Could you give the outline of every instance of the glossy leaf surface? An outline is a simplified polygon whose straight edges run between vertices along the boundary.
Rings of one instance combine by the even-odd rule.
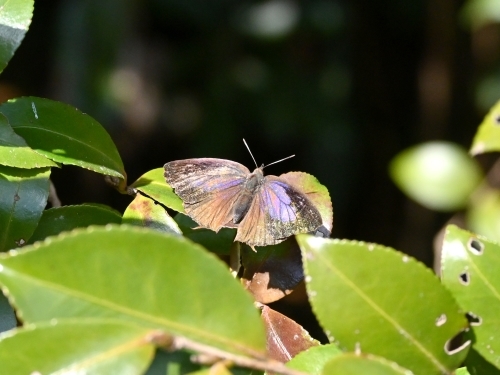
[[[481,237],[452,225],[447,227],[442,250],[442,280],[446,287],[451,290],[461,307],[471,315],[471,325],[475,338],[474,348],[485,358],[500,368],[500,327],[498,313],[500,306],[500,246]]]
[[[93,118],[66,104],[46,99],[34,97],[21,97],[7,102],[0,105],[0,112],[6,116],[10,124],[16,133],[23,137],[30,147],[48,158],[59,163],[79,166],[99,173],[124,179],[125,173],[122,161],[114,143],[104,128]]]
[[[64,231],[69,231],[77,228],[86,227],[92,225],[120,224],[122,219],[119,212],[107,206],[98,204],[87,204],[80,205],[56,207],[44,211],[36,229],[28,242],[30,244],[45,239],[46,237],[56,235]]]
[[[482,154],[488,152],[500,151],[500,101],[498,101],[490,110],[481,123],[474,137],[470,151],[472,155]]]
[[[49,182],[50,168],[30,169],[22,169],[0,166],[0,251],[3,251],[21,246],[26,243],[33,233],[41,216],[46,204],[49,191]]]
[[[406,369],[399,366],[395,363],[387,360],[384,358],[366,354],[359,355],[354,353],[345,353],[335,357],[325,365],[321,373],[325,375],[358,375],[362,374],[379,375],[408,375],[410,372]]]
[[[467,326],[466,319],[451,295],[432,272],[422,264],[407,256],[392,249],[377,245],[345,240],[331,240],[303,235],[296,237],[302,250],[307,291],[315,314],[331,341],[336,340],[342,348],[352,351],[356,349],[392,360],[416,373],[429,374],[439,374],[449,372],[457,367],[467,355],[467,349],[446,352],[445,345]]]
[[[335,344],[328,344],[326,345],[314,346],[300,353],[287,363],[286,366],[312,375],[317,375],[321,374],[324,365],[336,356],[343,353]]]
[[[136,194],[134,199],[126,209],[123,215],[123,224],[127,224],[144,227],[157,230],[164,232],[179,235],[183,235],[177,224],[161,205],[157,204],[151,199],[140,194]]]
[[[262,322],[250,296],[229,273],[225,265],[201,247],[182,237],[169,235],[152,230],[130,226],[107,226],[76,230],[27,247],[17,255],[4,256],[0,261],[3,269],[0,273],[0,281],[18,310],[18,314],[23,321],[32,322],[69,317],[114,317],[135,322],[142,325],[160,329],[229,351],[251,355],[261,355],[265,348],[265,336]]]
[[[409,148],[397,155],[392,161],[390,167],[391,177],[401,190],[411,198],[426,207],[431,209],[447,211],[460,209],[466,205],[473,190],[477,187],[483,176],[480,168],[476,162],[467,152],[457,145],[449,142],[429,142]]]
[[[21,43],[31,23],[34,1],[32,0],[18,0],[14,1],[8,0],[0,0],[0,72],[4,70],[16,50]]]
[[[22,168],[35,168],[57,166],[57,164],[32,150],[27,144],[24,139],[15,133],[8,122],[6,117],[0,113],[0,164],[6,166]]]
[[[166,182],[164,176],[164,168],[157,168],[148,172],[143,175],[130,186],[135,188],[146,195],[169,208],[181,213],[184,211],[182,200],[175,194],[173,190]]]
[[[142,374],[152,360],[155,348],[147,341],[148,329],[127,323],[110,320],[97,320],[93,321],[75,320],[58,321],[54,320],[50,323],[44,323],[34,324],[0,335],[0,373],[12,375],[41,374],[129,374]]]

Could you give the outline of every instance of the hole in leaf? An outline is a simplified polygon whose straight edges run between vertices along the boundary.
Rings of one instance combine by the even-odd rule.
[[[475,238],[471,238],[468,243],[468,248],[470,252],[476,255],[482,255],[484,250],[484,244],[477,239]]]
[[[478,326],[482,325],[482,318],[479,316],[471,312],[467,312],[466,315],[467,320],[468,320],[470,325],[473,326]]]
[[[465,349],[471,344],[471,340],[466,340],[468,341],[463,342],[463,339],[464,331],[461,331],[455,336],[447,341],[444,346],[444,350],[446,354],[450,355],[450,356],[458,353]]]
[[[443,314],[439,316],[436,320],[435,324],[439,327],[445,324],[447,320],[447,318],[445,314]]]
[[[496,125],[500,125],[500,115],[495,115],[494,120],[494,121]]]
[[[463,271],[459,276],[459,280],[461,284],[465,285],[469,285],[470,283],[470,275],[468,271]]]

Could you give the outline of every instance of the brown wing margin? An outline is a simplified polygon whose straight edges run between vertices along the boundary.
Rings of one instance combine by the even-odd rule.
[[[238,230],[235,240],[247,243],[252,246],[265,246],[279,243],[293,234],[310,232],[315,230],[321,225],[322,221],[320,213],[307,197],[299,191],[275,176],[266,176],[265,181],[256,195],[247,214],[240,224]]]
[[[200,225],[215,231],[217,231],[232,219],[232,207],[238,196],[247,174],[250,173],[247,168],[238,163],[222,159],[203,158],[199,159],[189,159],[170,162],[164,165],[166,181],[174,188],[176,193],[183,200],[186,213]]]

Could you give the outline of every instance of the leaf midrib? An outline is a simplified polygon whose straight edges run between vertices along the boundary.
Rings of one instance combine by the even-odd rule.
[[[111,162],[112,165],[114,165],[118,172],[123,175],[122,171],[123,167],[115,162],[116,161],[100,150],[94,147],[87,143],[85,143],[76,138],[74,138],[64,133],[58,132],[48,129],[40,127],[22,125],[13,127],[13,128],[17,129],[22,128],[35,130],[44,131],[48,133],[52,133],[66,138],[71,141],[78,143],[94,151],[98,154],[102,155],[104,159],[106,159]]]
[[[443,373],[447,373],[450,371],[436,358],[428,350],[394,319],[388,314],[366,294],[353,282],[343,273],[332,264],[327,258],[322,256],[321,252],[311,250],[322,259],[326,266],[334,272],[352,289],[370,306],[395,328],[398,333],[402,331],[405,332],[404,337],[408,339],[413,344]]]
[[[18,278],[24,279],[30,281],[34,284],[37,282],[48,289],[67,295],[70,297],[78,299],[97,305],[146,322],[157,324],[162,328],[172,328],[182,332],[187,332],[204,338],[209,342],[211,340],[225,344],[236,348],[242,352],[255,357],[263,355],[258,349],[249,347],[241,344],[241,342],[237,342],[220,336],[214,335],[207,331],[196,329],[190,326],[169,320],[156,317],[127,307],[101,298],[97,298],[84,292],[79,291],[62,286],[62,285],[21,273],[4,265],[2,273],[11,273],[13,279]]]

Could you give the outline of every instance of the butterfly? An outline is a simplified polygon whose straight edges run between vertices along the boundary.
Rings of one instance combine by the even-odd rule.
[[[164,174],[166,181],[183,201],[185,213],[202,226],[217,232],[223,227],[237,228],[236,241],[247,243],[250,247],[273,245],[281,242],[291,235],[316,231],[322,224],[322,217],[318,210],[305,194],[282,178],[270,175],[264,176],[264,164],[251,172],[243,165],[230,160],[211,158],[197,158],[169,162],[164,165]],[[289,157],[267,165],[274,164]]]

